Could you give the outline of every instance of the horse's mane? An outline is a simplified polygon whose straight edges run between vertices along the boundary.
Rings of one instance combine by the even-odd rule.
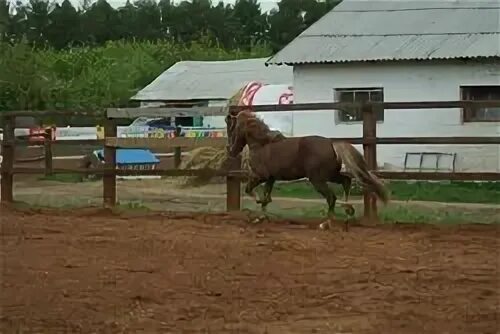
[[[255,113],[250,110],[243,110],[237,115],[237,119],[238,127],[239,131],[246,130],[247,134],[259,142],[263,143],[269,141],[269,134],[272,132],[268,126],[264,121],[257,117]]]

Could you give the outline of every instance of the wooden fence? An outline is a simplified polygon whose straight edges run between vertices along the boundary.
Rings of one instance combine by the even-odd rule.
[[[157,138],[117,138],[117,120],[125,118],[168,116],[192,116],[196,115],[219,116],[226,116],[228,112],[234,114],[247,107],[195,107],[191,108],[113,108],[107,110],[104,130],[105,140],[76,140],[50,141],[51,134],[47,132],[45,142],[46,168],[24,168],[14,167],[14,153],[16,144],[22,143],[14,137],[15,118],[20,116],[63,115],[93,115],[89,113],[60,111],[18,111],[2,113],[3,121],[3,132],[2,151],[3,159],[1,171],[1,203],[9,203],[13,201],[13,174],[70,173],[103,175],[103,202],[106,207],[114,206],[116,202],[116,175],[138,175],[186,176],[203,175],[225,176],[227,180],[227,198],[226,205],[228,211],[239,210],[241,201],[241,180],[246,177],[246,173],[240,170],[240,162],[236,159],[227,171],[205,170],[182,170],[178,169],[162,170],[147,170],[137,171],[116,169],[116,148],[174,148],[175,166],[179,166],[181,150],[204,146],[226,147],[227,138],[191,138],[179,137],[171,139]],[[361,110],[363,117],[363,132],[361,137],[353,138],[330,138],[334,140],[341,140],[363,145],[364,156],[370,168],[380,177],[386,179],[436,180],[467,180],[500,181],[500,172],[480,172],[470,173],[452,172],[397,172],[377,171],[377,144],[462,144],[500,145],[500,137],[408,137],[386,138],[377,137],[376,124],[374,109],[382,107],[386,110],[395,109],[403,110],[418,109],[434,109],[500,107],[500,101],[441,101],[439,102],[380,102],[358,103],[320,103],[255,106],[251,109],[257,112],[335,110]],[[104,145],[105,167],[88,169],[52,169],[52,145],[58,143],[78,145],[85,144]],[[364,216],[373,216],[377,214],[377,208],[374,197],[365,192],[364,199]]]

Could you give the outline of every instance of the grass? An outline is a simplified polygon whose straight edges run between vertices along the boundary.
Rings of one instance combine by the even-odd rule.
[[[426,207],[406,205],[391,205],[379,209],[379,218],[382,223],[413,223],[420,224],[424,223],[443,224],[456,224],[471,223],[494,224],[500,224],[500,220],[497,209],[483,209],[457,210],[457,208],[433,207]],[[270,215],[286,218],[305,219],[311,219],[326,218],[326,205],[320,205],[316,204],[307,206],[299,206],[291,208],[280,208],[271,204],[268,209]],[[347,218],[342,208],[337,207],[335,214],[336,219],[343,220]],[[252,203],[248,203],[245,207],[256,212],[260,212],[258,207]],[[356,217],[363,216],[363,210],[361,204],[356,206]]]
[[[83,175],[82,174],[72,173],[56,173],[54,174],[40,177],[39,180],[44,181],[52,181],[66,183],[77,183],[91,181]]]
[[[496,204],[500,203],[500,182],[476,182],[454,181],[437,182],[419,181],[391,181],[386,184],[390,192],[391,199],[395,200],[410,201],[430,201],[454,203],[473,203]],[[322,198],[306,180],[302,182],[288,183],[276,183],[272,195],[274,197],[281,197],[313,199]],[[68,183],[72,183],[87,182],[92,181],[79,174],[65,173],[41,177],[40,180]],[[343,192],[340,185],[333,185],[334,190],[339,199],[343,199]],[[351,192],[351,197],[362,196],[361,190],[354,186]]]
[[[422,204],[409,202],[408,204],[390,204],[386,207],[379,207],[379,217],[382,222],[389,223],[420,223],[448,224],[481,223],[486,224],[500,224],[499,208],[472,207],[468,208],[459,205],[449,206],[442,204]],[[17,203],[17,207],[34,208],[53,208],[71,210],[69,209],[92,207],[102,207],[102,199],[82,196],[71,196],[63,197],[47,194],[43,196],[36,195],[24,196],[23,201]],[[274,202],[269,205],[268,210],[271,217],[276,216],[284,218],[307,219],[326,218],[326,205],[313,202],[290,203]],[[153,203],[138,200],[120,201],[113,211],[117,212],[144,213],[155,211]],[[254,201],[246,199],[243,203],[243,207],[260,214],[260,208]],[[340,206],[337,206],[335,218],[340,219],[346,219],[347,217]],[[356,216],[360,217],[363,213],[362,204],[355,204]]]
[[[413,200],[458,203],[491,203],[495,204],[500,203],[500,182],[466,182],[462,181],[440,182],[434,182],[418,181],[414,182],[396,181],[387,182],[387,186],[390,192],[391,199],[409,201]],[[310,198],[322,198],[307,181],[300,182],[285,184],[287,183],[276,184],[273,192],[273,196],[278,197]],[[343,191],[339,185],[334,185],[333,187],[338,197],[343,198]],[[351,195],[356,196],[362,195],[359,189],[353,188]]]

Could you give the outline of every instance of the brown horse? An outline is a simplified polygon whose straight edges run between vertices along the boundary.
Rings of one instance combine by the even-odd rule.
[[[329,215],[333,215],[337,198],[333,192],[328,186],[328,182],[346,184],[348,178],[350,188],[350,177],[341,172],[342,163],[363,187],[373,193],[384,203],[388,203],[388,194],[385,188],[375,175],[370,172],[362,155],[348,142],[333,142],[327,138],[319,136],[309,136],[288,138],[283,136],[277,140],[269,140],[273,137],[272,130],[251,111],[242,111],[236,116],[228,116],[226,120],[228,127],[228,149],[230,157],[236,157],[243,149],[245,145],[249,146],[250,161],[249,162],[251,171],[245,192],[254,197],[254,189],[264,182],[265,195],[261,202],[264,208],[270,200],[270,194],[275,181],[288,181],[307,178],[313,186],[327,201]]]
[[[262,210],[266,212],[267,205],[272,202],[271,194],[276,180],[272,178],[265,181],[263,195],[261,198],[257,198],[253,191],[247,191],[247,193],[255,198],[257,203],[261,205]],[[330,182],[341,184],[343,188],[345,196],[345,202],[348,202],[348,200],[352,184],[352,177],[347,173],[341,172],[333,176],[330,180]],[[228,144],[227,148],[229,152],[232,141],[237,118],[236,116],[228,115],[225,120],[226,121],[228,140]],[[283,140],[287,138],[279,131],[269,130],[261,139],[267,144]]]

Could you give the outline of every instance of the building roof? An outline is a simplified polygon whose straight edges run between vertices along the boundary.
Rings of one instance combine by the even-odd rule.
[[[267,58],[257,58],[228,61],[182,61],[173,65],[133,97],[132,100],[161,100],[165,101],[172,100],[228,100],[243,86],[252,81],[259,81],[268,84],[293,84],[293,70],[286,67],[266,67],[265,62]]]
[[[500,57],[500,0],[471,1],[467,0],[415,1],[367,1],[345,0],[307,29],[279,52],[268,60],[267,64],[286,64],[329,63],[363,61],[420,60],[488,57]]]

